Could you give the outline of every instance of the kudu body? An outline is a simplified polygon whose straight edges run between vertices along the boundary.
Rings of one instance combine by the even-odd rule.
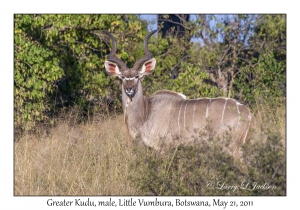
[[[162,90],[158,91],[148,98],[143,95],[141,80],[143,76],[151,74],[154,70],[156,61],[148,50],[148,38],[157,31],[153,31],[147,35],[144,41],[144,48],[145,56],[136,62],[133,68],[128,68],[120,59],[115,56],[116,50],[116,42],[113,36],[106,31],[102,31],[109,36],[113,43],[112,49],[105,64],[106,71],[110,75],[119,77],[123,81],[122,86],[122,104],[124,112],[124,118],[126,126],[131,137],[140,139],[145,145],[153,148],[158,151],[161,151],[165,145],[173,145],[177,138],[181,144],[185,144],[193,141],[195,136],[209,125],[212,131],[221,136],[224,132],[230,128],[232,135],[232,139],[230,143],[230,153],[235,154],[240,145],[247,140],[250,132],[250,123],[252,119],[252,115],[247,107],[235,100],[230,98],[200,98],[187,100],[183,94],[167,90]]]

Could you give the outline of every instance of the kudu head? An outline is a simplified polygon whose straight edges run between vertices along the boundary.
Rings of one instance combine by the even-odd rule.
[[[106,31],[101,31],[109,36],[112,41],[112,49],[105,62],[105,68],[107,73],[112,76],[118,76],[123,82],[123,87],[124,91],[128,97],[132,100],[138,90],[138,85],[140,80],[143,76],[151,74],[154,70],[156,62],[155,58],[152,58],[152,54],[148,51],[148,39],[158,30],[154,30],[148,34],[145,38],[143,47],[144,49],[145,56],[140,59],[136,62],[132,68],[128,68],[123,61],[116,56],[116,41],[114,37],[110,33]],[[143,66],[140,68],[141,64]]]

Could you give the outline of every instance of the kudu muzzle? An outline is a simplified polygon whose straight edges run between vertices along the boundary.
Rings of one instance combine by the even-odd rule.
[[[140,81],[139,77],[127,78],[126,76],[123,80],[123,85],[124,91],[126,94],[130,99],[132,102],[132,99],[136,94],[138,91],[138,85]]]

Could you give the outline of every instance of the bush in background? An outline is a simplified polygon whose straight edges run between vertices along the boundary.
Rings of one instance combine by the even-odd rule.
[[[32,128],[35,123],[46,119],[53,115],[57,108],[71,106],[76,103],[82,110],[89,112],[95,110],[105,112],[108,104],[114,109],[120,108],[120,83],[109,77],[104,72],[104,60],[110,49],[111,41],[101,34],[101,30],[108,29],[115,36],[118,41],[118,55],[123,60],[129,64],[133,63],[143,53],[141,43],[147,33],[146,28],[146,24],[135,15],[47,15],[15,15],[14,22],[14,47],[15,51],[14,62],[14,108],[15,128],[28,129]]]
[[[111,41],[100,32],[106,29],[114,35],[118,43],[117,55],[130,67],[143,55],[142,42],[147,32],[147,22],[140,19],[138,15],[18,15],[14,19],[14,47],[15,51],[14,62],[14,93],[15,127],[31,129],[36,122],[54,120],[54,113],[60,108],[66,108],[75,104],[89,116],[99,112],[104,113],[112,111],[121,110],[121,98],[120,81],[116,78],[107,76],[104,70],[104,61],[111,48]],[[156,71],[150,76],[145,78],[143,82],[145,96],[150,95],[160,89],[169,89],[183,93],[189,98],[204,97],[232,97],[252,106],[266,99],[278,105],[285,103],[285,74],[286,70],[285,33],[286,15],[197,15],[195,19],[183,22],[182,27],[186,29],[177,36],[172,35],[164,37],[153,36],[149,44],[149,49],[157,60]],[[200,42],[188,42],[192,36]],[[255,101],[259,96],[261,100]]]

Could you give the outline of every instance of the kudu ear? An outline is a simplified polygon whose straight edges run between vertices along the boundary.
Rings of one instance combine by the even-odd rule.
[[[140,79],[142,77],[150,74],[153,73],[156,63],[156,59],[154,58],[153,58],[149,60],[144,63],[140,72],[139,71],[140,75]]]
[[[107,73],[112,76],[116,76],[121,77],[122,75],[120,71],[118,66],[114,63],[109,61],[105,61],[105,68]]]

